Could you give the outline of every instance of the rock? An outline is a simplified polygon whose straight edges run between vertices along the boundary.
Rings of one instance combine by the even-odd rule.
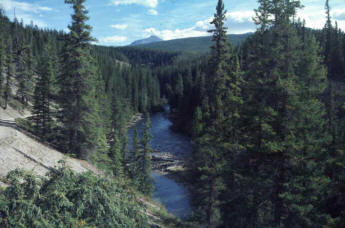
[[[170,153],[166,152],[162,152],[154,151],[151,155],[152,169],[155,171],[164,172],[162,173],[168,172],[175,171],[173,170],[179,169],[179,170],[183,169],[184,165],[184,161],[181,159]]]

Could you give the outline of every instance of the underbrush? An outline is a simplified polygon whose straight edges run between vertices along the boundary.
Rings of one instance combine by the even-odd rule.
[[[93,175],[91,172],[81,174],[77,174],[68,169],[62,161],[61,167],[51,170],[45,178],[36,176],[31,173],[20,170],[11,171],[6,177],[10,186],[5,189],[0,190],[0,227],[141,227],[139,228],[149,227],[144,204],[139,201],[135,193],[124,185],[120,180],[107,178]]]

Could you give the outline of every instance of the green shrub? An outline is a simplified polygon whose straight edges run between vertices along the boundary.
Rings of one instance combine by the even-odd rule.
[[[0,191],[0,227],[141,227],[148,227],[148,221],[144,212],[145,210],[144,206],[140,204],[135,195],[118,181],[96,176],[91,173],[76,174],[62,165],[62,167],[49,173],[48,178],[39,178],[28,172],[17,170],[10,172],[7,177],[11,185],[6,189]]]

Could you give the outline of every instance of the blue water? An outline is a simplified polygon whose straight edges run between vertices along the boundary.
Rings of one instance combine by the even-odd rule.
[[[155,182],[155,190],[153,194],[153,198],[165,206],[169,212],[181,218],[186,218],[191,213],[189,194],[186,188],[173,180],[167,177],[155,172],[151,174]]]
[[[151,127],[150,131],[153,137],[151,144],[152,149],[156,151],[165,152],[169,152],[179,157],[183,158],[189,156],[192,150],[192,145],[189,138],[181,134],[175,132],[170,129],[172,122],[168,118],[168,109],[164,112],[155,114],[150,117],[151,121]],[[142,120],[135,126],[139,134],[143,131],[145,122],[146,121]],[[131,144],[131,140],[134,134],[134,128],[130,128],[128,133],[129,135],[129,144]]]
[[[151,127],[150,131],[153,136],[151,144],[152,149],[161,152],[169,152],[181,158],[188,157],[193,149],[189,138],[181,134],[172,131],[170,127],[172,124],[168,117],[169,109],[167,108],[165,112],[155,114],[151,116]],[[186,218],[191,212],[189,192],[184,186],[169,178],[158,173],[154,172],[151,175],[154,180],[155,189],[153,194],[153,198],[164,205],[169,212],[181,218]],[[144,120],[142,120],[134,127],[130,129],[128,133],[129,137],[129,143],[130,145],[134,134],[134,129],[136,128],[140,135],[144,127]]]

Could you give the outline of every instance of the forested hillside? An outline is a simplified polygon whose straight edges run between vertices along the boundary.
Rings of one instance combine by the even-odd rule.
[[[157,42],[146,44],[139,45],[136,47],[140,48],[156,50],[174,52],[184,52],[202,55],[209,53],[210,51],[209,47],[212,45],[212,37],[208,36],[209,37],[198,37],[178,39],[165,41]],[[234,34],[228,35],[228,39],[233,45],[237,45],[243,42],[247,37],[251,35],[251,32],[246,34]]]

